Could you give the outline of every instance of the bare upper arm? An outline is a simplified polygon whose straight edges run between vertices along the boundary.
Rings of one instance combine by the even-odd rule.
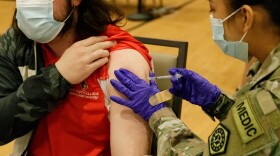
[[[110,108],[110,137],[111,151],[112,155],[116,156],[131,155],[144,155],[148,154],[151,146],[151,136],[152,132],[147,122],[135,113],[129,108],[118,104],[111,101]],[[143,79],[148,77],[150,69],[148,63],[140,53],[134,50],[130,49],[125,49],[123,50],[119,50],[111,53],[108,66],[109,68],[109,79],[116,79],[113,71],[122,68],[128,69]],[[109,95],[124,96],[118,92],[109,84]]]
[[[149,75],[150,68],[148,63],[140,53],[135,50],[131,49],[123,49],[125,50],[120,50],[112,52],[110,55],[108,70],[109,74],[109,79],[116,79],[115,74],[114,76],[114,71],[120,69],[120,68],[124,68],[129,70],[138,76],[143,79],[146,79]],[[118,92],[110,85],[109,83],[109,93],[110,95],[123,96]]]

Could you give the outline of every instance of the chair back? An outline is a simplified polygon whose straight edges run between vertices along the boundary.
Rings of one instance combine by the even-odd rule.
[[[178,49],[177,54],[174,55],[172,54],[162,52],[150,51],[150,53],[152,57],[155,75],[158,76],[165,75],[169,75],[168,70],[173,67],[184,68],[186,67],[187,53],[188,46],[188,42],[179,41],[167,40],[152,38],[138,37],[134,37],[144,44],[161,46],[168,47],[173,47]],[[169,107],[171,107],[174,112],[179,119],[181,116],[181,111],[182,99],[181,99],[177,97],[173,96],[174,97],[170,100],[166,102]],[[161,80],[156,80],[157,85],[160,91],[167,89],[171,88],[171,84],[170,79],[159,79]]]

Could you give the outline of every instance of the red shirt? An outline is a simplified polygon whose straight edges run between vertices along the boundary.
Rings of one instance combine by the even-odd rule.
[[[29,154],[32,156],[100,156],[110,156],[110,124],[108,118],[108,111],[105,105],[105,98],[97,79],[104,80],[108,78],[108,73],[106,65],[104,65],[87,78],[83,83],[72,86],[68,94],[55,109],[40,121],[39,125],[35,131],[33,137],[29,150]],[[109,36],[109,40],[117,40],[117,45],[109,49],[110,53],[112,51],[124,49],[134,49],[141,53],[150,65],[151,58],[145,46],[139,42],[126,32],[115,26],[109,25],[104,35]],[[46,45],[42,45],[45,66],[55,63],[59,58],[55,57],[50,49]]]

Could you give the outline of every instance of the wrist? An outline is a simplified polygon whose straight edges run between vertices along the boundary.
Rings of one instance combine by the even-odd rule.
[[[46,69],[46,73],[44,74],[47,74],[50,80],[51,87],[50,88],[57,90],[55,91],[51,91],[54,92],[58,91],[59,94],[56,95],[59,96],[55,98],[60,98],[64,96],[68,91],[72,85],[63,77],[57,69],[55,65],[51,65],[47,68]]]
[[[212,100],[210,104],[211,105],[212,105],[218,102],[219,99],[221,95],[221,91],[215,84],[214,89],[212,96]]]
[[[205,113],[214,121],[215,121],[214,117],[215,117],[220,120],[222,120],[227,117],[228,112],[235,101],[224,94],[222,93],[220,93],[218,98],[215,103],[211,104],[212,105],[207,105],[203,107],[202,108]]]
[[[142,117],[147,121],[149,121],[150,117],[156,112],[162,109],[163,108],[165,108],[167,106],[163,103],[159,103],[161,104],[158,104],[154,106],[150,109],[150,112],[149,110],[145,116]]]
[[[149,124],[153,131],[155,131],[155,129],[159,126],[155,123],[159,123],[157,122],[159,121],[163,118],[177,118],[175,114],[172,110],[172,109],[168,107],[164,107],[160,109],[153,113],[149,120],[148,119],[149,123]]]

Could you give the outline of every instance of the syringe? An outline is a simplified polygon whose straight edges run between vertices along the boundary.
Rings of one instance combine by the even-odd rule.
[[[151,80],[162,79],[170,79],[172,77],[178,78],[177,79],[182,77],[182,75],[180,74],[175,74],[175,76],[171,75],[166,75],[160,76],[150,77],[147,79]]]

